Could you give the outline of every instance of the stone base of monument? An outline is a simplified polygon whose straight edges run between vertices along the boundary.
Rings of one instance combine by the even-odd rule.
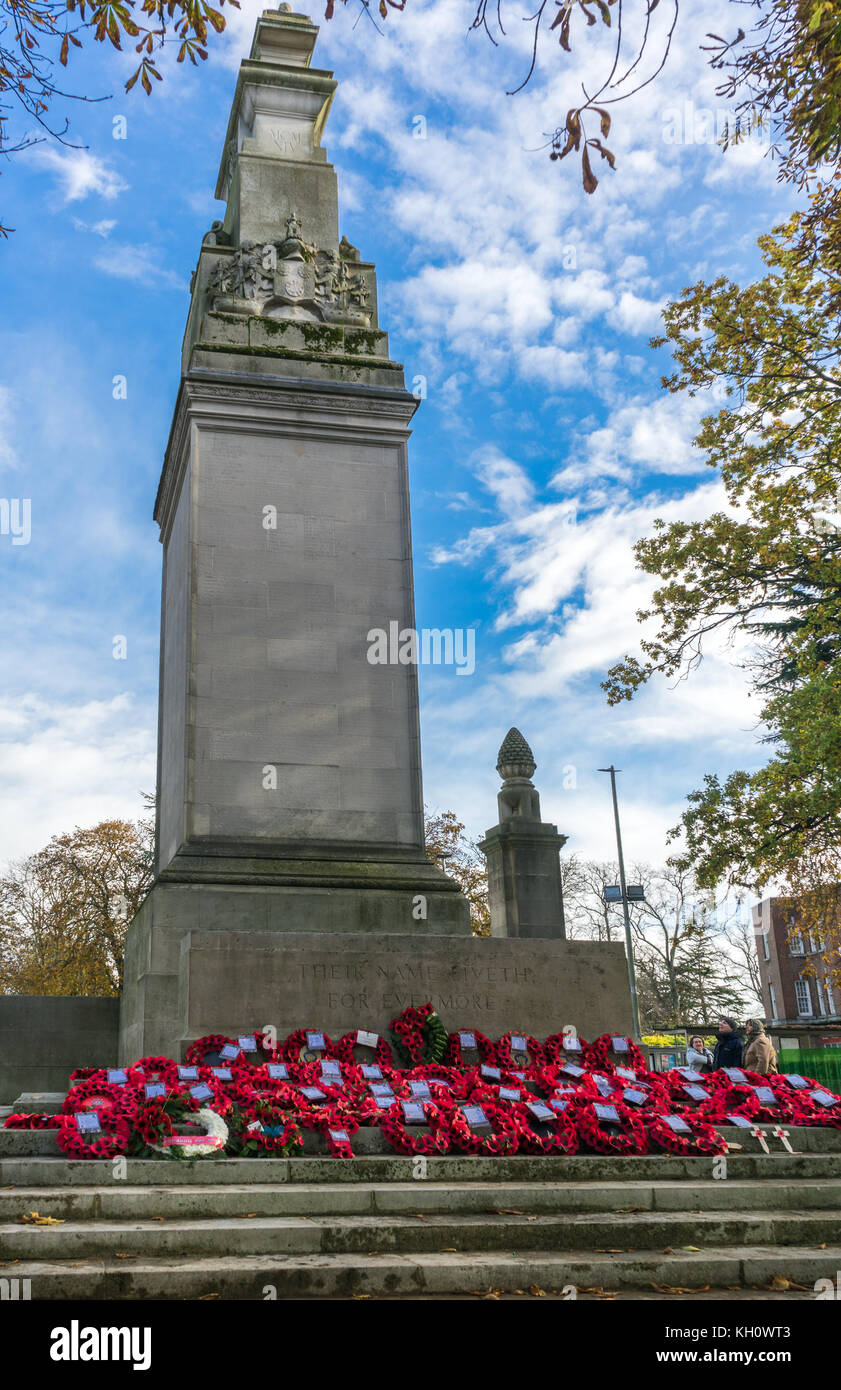
[[[449,1031],[474,1026],[495,1040],[508,1030],[522,1029],[541,1038],[571,1025],[589,1039],[607,1031],[630,1034],[631,1021],[624,947],[588,941],[490,939],[442,934],[226,930],[184,930],[171,940],[171,955],[139,976],[135,995],[144,1007],[133,1017],[124,1004],[121,1064],[145,1055],[181,1056],[192,1041],[211,1032],[237,1036],[246,1028],[274,1026],[280,1040],[297,1027],[319,1028],[335,1039],[355,1028],[369,1028],[387,1037],[390,1020],[408,1006],[432,1001]]]

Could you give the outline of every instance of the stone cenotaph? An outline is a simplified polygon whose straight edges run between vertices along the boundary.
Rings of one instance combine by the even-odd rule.
[[[336,176],[320,141],[336,86],[331,73],[310,65],[318,31],[308,18],[285,11],[265,11],[238,76],[216,189],[226,213],[204,238],[192,283],[179,390],[155,508],[163,550],[158,759],[156,882],[128,929],[119,1057],[182,1053],[198,1035],[264,1026],[321,1028],[336,1036],[356,1026],[386,1032],[389,1019],[407,1004],[432,1000],[451,1029],[469,1022],[494,1036],[514,1026],[547,1033],[571,1022],[584,1030],[627,1029],[629,1015],[623,949],[562,939],[474,938],[464,895],[425,856],[416,668],[369,662],[369,631],[415,628],[407,460],[409,426],[417,404],[379,326],[375,267],[339,233]]]

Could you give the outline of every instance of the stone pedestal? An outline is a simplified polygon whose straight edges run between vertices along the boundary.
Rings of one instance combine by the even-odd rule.
[[[624,952],[621,945],[574,941],[505,941],[472,937],[302,933],[283,934],[194,931],[183,937],[179,973],[179,1045],[183,1051],[195,1038],[217,1030],[235,1037],[245,1027],[274,1026],[282,1038],[296,1026],[322,1029],[335,1038],[361,1025],[388,1036],[388,1021],[405,1007],[431,1001],[449,1030],[474,1026],[493,1039],[510,1030],[525,1029],[541,1039],[570,1025],[589,1038],[606,1031],[628,1034],[631,1023]],[[227,982],[223,999],[218,996],[218,980]]]

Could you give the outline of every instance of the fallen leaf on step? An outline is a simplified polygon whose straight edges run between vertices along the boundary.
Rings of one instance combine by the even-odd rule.
[[[47,1216],[42,1216],[36,1211],[34,1211],[17,1218],[17,1224],[23,1224],[43,1226],[52,1226],[65,1223],[62,1219],[55,1218]]]
[[[823,1243],[809,1248],[818,1249],[824,1249],[828,1248],[826,1243]]]
[[[804,1285],[781,1275],[774,1275],[765,1288],[770,1291],[785,1291],[791,1289],[802,1291],[813,1291],[811,1286]]]
[[[535,1284],[535,1285],[530,1286],[529,1291],[534,1297],[545,1297],[546,1295],[545,1290],[544,1290]]]
[[[710,1287],[709,1285],[694,1287],[671,1286],[650,1281],[650,1286],[659,1292],[670,1294],[689,1294],[709,1291]]]
[[[168,1219],[163,1216],[153,1216],[148,1218],[151,1222],[152,1221],[162,1222]]]
[[[115,1258],[120,1259],[133,1259],[138,1257],[134,1254],[122,1252],[115,1252]]]
[[[221,1298],[221,1294],[217,1292],[210,1293],[200,1296],[197,1301],[209,1301],[218,1300]]]
[[[693,1252],[700,1252],[700,1248],[693,1245],[687,1245],[680,1248],[684,1251]]]
[[[664,1247],[660,1253],[667,1254],[667,1255],[676,1253],[672,1247]]]
[[[417,1213],[410,1214],[416,1218],[414,1219],[425,1220],[426,1218],[426,1214],[421,1212]]]
[[[603,1292],[596,1295],[597,1298],[601,1301],[616,1301],[617,1297],[615,1293]]]
[[[489,1214],[499,1214],[526,1215],[526,1212],[518,1209],[496,1208],[498,1209],[489,1209]]]
[[[596,1247],[594,1253],[626,1253],[625,1248],[603,1247]]]
[[[361,1293],[363,1294],[357,1294],[352,1296],[354,1301],[370,1300],[372,1296],[369,1294]]]
[[[626,1208],[621,1208],[615,1209],[615,1214],[634,1214],[643,1212],[648,1209],[641,1207],[630,1207]]]
[[[258,1214],[257,1212],[249,1212],[241,1215],[240,1219],[249,1219],[256,1218]]]
[[[458,1253],[457,1248],[453,1247],[454,1248],[445,1248],[437,1253]]]

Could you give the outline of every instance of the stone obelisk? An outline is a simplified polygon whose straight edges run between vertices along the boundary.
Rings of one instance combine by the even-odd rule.
[[[621,947],[588,942],[472,937],[466,898],[425,856],[416,667],[380,664],[378,634],[415,629],[406,444],[416,405],[378,321],[375,267],[339,234],[336,179],[320,141],[335,88],[331,73],[310,66],[317,30],[307,18],[287,11],[265,11],[237,81],[217,187],[227,211],[205,236],[193,280],[177,402],[155,508],[163,549],[156,883],[128,929],[120,1031],[121,1062],[162,1054],[178,1057],[196,1036],[274,1026],[281,1036],[297,1027],[320,1028],[337,1037],[359,1026],[383,1033],[401,1008],[430,999],[451,1028],[472,1024],[494,1038],[517,1026],[542,1037],[571,1021],[592,1032],[625,1030],[627,986]],[[523,817],[508,835],[521,853],[545,827]]]
[[[336,86],[331,73],[310,66],[318,29],[306,17],[285,10],[264,12],[238,77],[216,190],[227,209],[203,241],[192,285],[179,392],[155,508],[164,553],[160,673],[156,884],[129,928],[121,1028],[124,1056],[172,1050],[183,1037],[189,931],[469,934],[468,906],[461,893],[425,856],[416,668],[370,663],[371,631],[415,628],[406,448],[416,405],[377,319],[376,269],[339,233],[336,176],[320,141]]]

